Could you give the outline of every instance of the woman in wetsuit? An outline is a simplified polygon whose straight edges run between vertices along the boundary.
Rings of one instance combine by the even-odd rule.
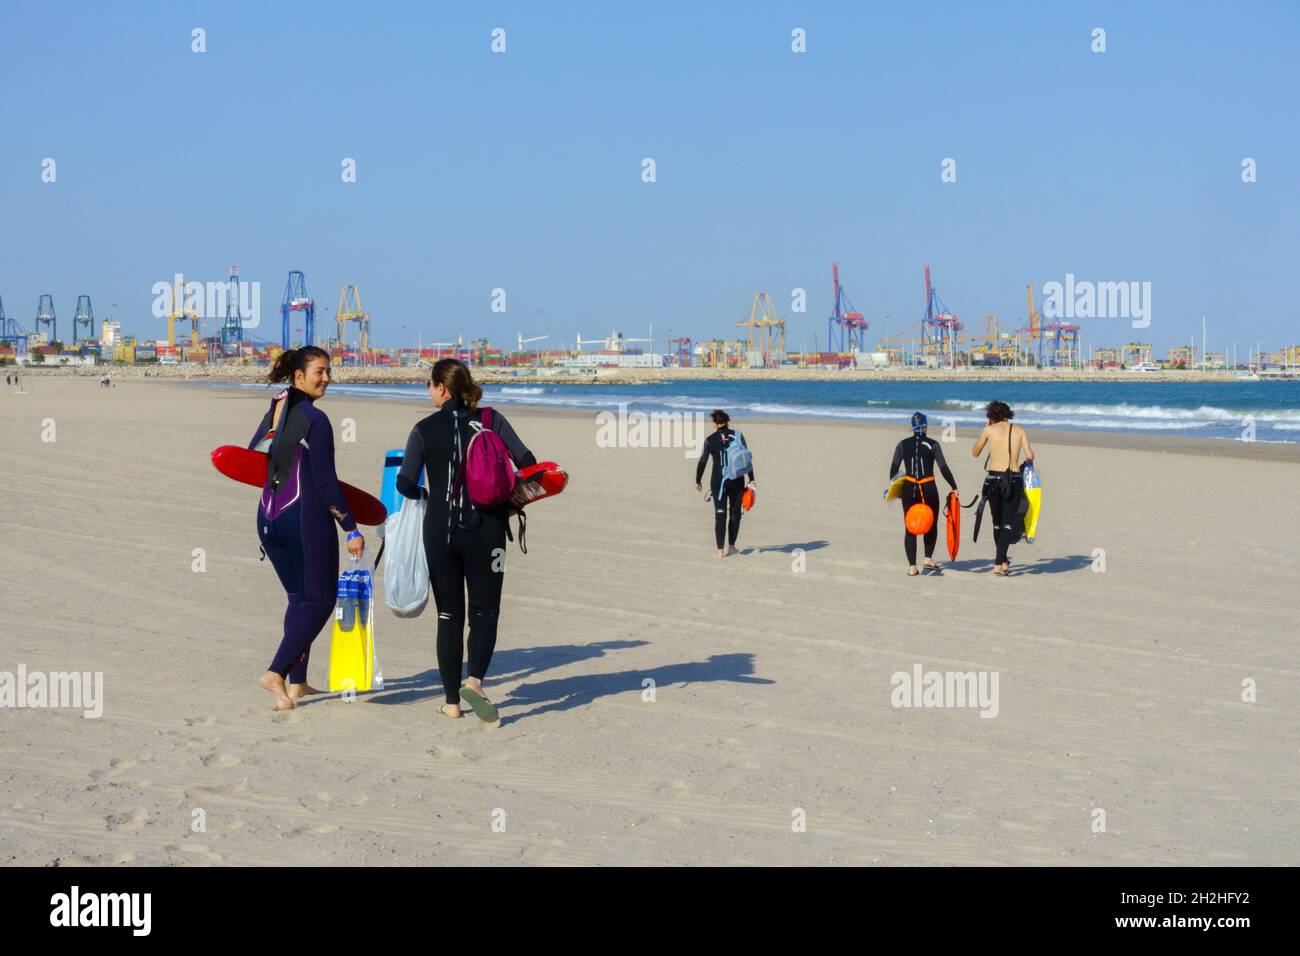
[[[407,499],[428,498],[422,534],[438,614],[436,651],[446,702],[440,709],[446,717],[459,718],[462,696],[481,719],[493,724],[499,719],[495,708],[481,688],[495,648],[503,582],[508,507],[480,508],[471,503],[461,479],[464,456],[474,432],[470,422],[481,424],[483,415],[478,406],[483,390],[474,383],[468,366],[455,359],[441,359],[434,365],[427,388],[438,411],[419,421],[410,433],[396,487]],[[517,469],[537,463],[499,411],[491,410],[489,428],[501,437]],[[464,688],[461,684],[468,590],[468,676]],[[421,468],[425,473],[427,492],[418,485]]]
[[[702,491],[701,479],[707,462],[713,460],[710,479],[711,497],[715,507],[715,536],[718,558],[738,553],[735,544],[743,511],[742,502],[746,476],[751,484],[757,484],[752,465],[746,475],[741,475],[723,482],[723,452],[740,434],[729,428],[729,416],[723,410],[715,410],[710,414],[715,426],[715,432],[706,438],[697,466],[695,486],[697,492]],[[747,448],[743,436],[739,436],[740,443]],[[724,533],[727,547],[724,551]]]
[[[1024,508],[1020,506],[1026,503],[1020,460],[1033,461],[1034,453],[1025,430],[1011,421],[1015,414],[1005,402],[993,401],[986,408],[987,424],[972,448],[972,456],[977,458],[987,445],[989,452],[986,467],[987,474],[981,494],[989,505],[994,526],[995,554],[994,574],[1005,576],[1009,573],[1009,546],[1019,540],[1023,530]]]
[[[330,384],[330,355],[322,349],[310,346],[285,351],[277,358],[267,379],[272,383],[287,382],[291,385],[276,395],[248,447],[268,452],[268,472],[257,514],[258,533],[264,553],[269,558],[289,598],[280,646],[260,685],[276,697],[276,710],[294,709],[302,696],[318,692],[307,684],[307,668],[311,644],[333,613],[339,568],[336,522],[347,534],[347,550],[359,558],[365,545],[347,506],[336,475],[332,426],[325,414],[314,406]]]
[[[889,472],[892,481],[902,463],[905,467],[905,484],[900,499],[905,518],[909,508],[918,503],[924,502],[932,509],[935,519],[930,529],[924,536],[924,566],[933,570],[938,567],[932,557],[937,541],[940,510],[939,496],[935,481],[935,464],[953,491],[957,491],[957,483],[945,460],[939,443],[927,437],[927,417],[918,411],[911,418],[913,437],[900,440],[893,454]],[[904,544],[909,566],[907,575],[916,577],[920,572],[916,562],[916,535],[910,534],[905,525]]]

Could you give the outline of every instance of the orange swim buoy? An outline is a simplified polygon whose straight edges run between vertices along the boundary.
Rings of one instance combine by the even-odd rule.
[[[960,541],[960,526],[961,504],[956,491],[951,491],[949,495],[946,510],[947,519],[946,530],[946,539],[947,549],[951,560],[955,561],[958,553]]]
[[[934,512],[927,503],[921,502],[910,506],[905,514],[905,526],[909,534],[918,535],[923,535],[929,532],[934,524]]]
[[[745,488],[742,497],[742,508],[744,512],[748,512],[754,506],[756,499],[756,493],[752,485]]]
[[[922,499],[905,511],[905,527],[909,534],[923,535],[929,532],[934,524],[934,511]],[[934,477],[930,476],[918,480],[911,476],[904,476],[905,481],[916,485],[916,494],[918,499],[922,498],[922,485],[934,482]]]

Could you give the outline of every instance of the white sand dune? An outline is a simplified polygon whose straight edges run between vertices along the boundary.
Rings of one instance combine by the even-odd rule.
[[[742,556],[714,559],[711,512],[693,488],[694,461],[678,449],[598,448],[593,414],[507,409],[527,445],[571,470],[569,491],[530,510],[527,556],[511,548],[498,647],[487,685],[504,715],[498,731],[440,717],[431,610],[411,621],[378,611],[376,628],[387,688],[350,704],[330,694],[278,715],[256,683],[276,647],[285,598],[269,564],[258,561],[255,490],[221,478],[207,461],[213,446],[248,441],[265,407],[262,394],[137,380],[101,391],[92,379],[35,378],[31,395],[0,394],[0,467],[8,534],[0,559],[0,671],[103,671],[103,718],[64,709],[1,709],[0,862],[11,864],[487,864],[1294,864],[1300,857],[1300,689],[1296,664],[1300,509],[1294,461],[1166,452],[1149,440],[1121,449],[1036,440],[1047,496],[1038,541],[1011,551],[1019,573],[1006,581],[990,575],[991,531],[964,546],[957,562],[938,576],[906,577],[899,509],[878,500],[896,432],[846,424],[738,422],[754,450],[760,503],[741,525]],[[430,407],[330,396],[320,403],[337,428],[353,418],[357,441],[337,443],[340,476],[376,491],[383,457]],[[890,675],[923,669],[998,673],[998,716],[985,720],[975,708],[894,708]],[[976,493],[981,476],[966,432],[947,450],[966,498]],[[324,686],[329,635],[316,641],[311,680]],[[1246,679],[1258,686],[1256,702],[1241,700]]]

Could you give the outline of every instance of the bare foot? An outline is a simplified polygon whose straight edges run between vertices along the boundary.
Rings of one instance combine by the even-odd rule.
[[[265,690],[272,693],[276,698],[275,710],[280,711],[296,709],[297,705],[295,700],[288,696],[284,679],[273,671],[267,671],[259,680],[259,685]]]
[[[716,552],[716,557],[720,559],[724,557],[725,553],[723,549],[718,549]]]
[[[727,555],[738,555],[740,552],[734,546],[730,546],[727,552],[726,551]]]
[[[918,568],[914,565],[909,567],[908,572],[907,571],[908,576],[917,576],[920,572]]]
[[[306,683],[298,684],[291,683],[287,685],[287,692],[289,697],[296,701],[306,696],[323,693],[322,691]]]

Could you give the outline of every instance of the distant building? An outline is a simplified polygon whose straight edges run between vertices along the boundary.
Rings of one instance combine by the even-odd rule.
[[[116,346],[121,340],[121,326],[119,322],[111,319],[105,319],[103,323],[101,337],[100,341],[105,355],[109,355],[115,350]]]
[[[1151,343],[1129,343],[1122,348],[1121,363],[1128,367],[1152,362],[1153,349]]]
[[[1123,349],[1113,348],[1098,348],[1093,351],[1091,363],[1095,368],[1119,368],[1123,363]]]

